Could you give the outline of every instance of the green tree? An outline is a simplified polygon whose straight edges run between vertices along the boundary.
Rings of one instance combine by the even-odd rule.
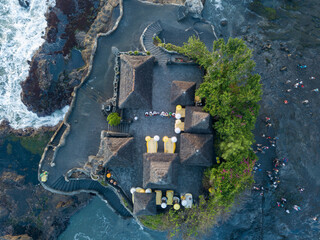
[[[208,191],[209,197],[200,196],[198,205],[192,208],[177,212],[171,211],[157,219],[158,229],[168,228],[172,233],[178,233],[184,236],[196,236],[199,231],[203,232],[216,222],[217,216],[229,211],[236,197],[247,187],[253,183],[252,170],[257,158],[251,148],[254,138],[252,131],[254,129],[262,92],[259,75],[254,73],[255,63],[252,59],[252,52],[245,44],[243,40],[230,38],[227,43],[222,39],[214,42],[212,53],[197,37],[192,37],[182,46],[176,46],[172,44],[161,44],[167,49],[183,54],[197,62],[205,71],[203,82],[199,87],[196,94],[205,100],[204,110],[214,117],[213,127],[217,134],[216,151],[222,159],[222,163],[206,170],[203,181]]]
[[[110,113],[107,118],[108,124],[112,126],[116,126],[120,124],[121,120],[121,118],[118,113],[114,112],[115,113]]]

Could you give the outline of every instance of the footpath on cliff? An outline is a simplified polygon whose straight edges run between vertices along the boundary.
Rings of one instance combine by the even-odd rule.
[[[72,89],[83,80],[91,67],[91,62],[96,40],[98,34],[108,32],[113,26],[120,13],[118,1],[91,1],[57,1],[57,5],[47,13],[48,25],[45,36],[46,41],[38,50],[30,63],[30,71],[29,76],[23,84],[22,99],[29,108],[41,116],[49,114],[55,110],[62,107],[70,102]],[[1,228],[0,235],[8,238],[13,235],[27,234],[34,239],[56,239],[61,232],[66,228],[70,216],[83,206],[87,204],[91,197],[89,194],[82,194],[70,197],[51,193],[42,188],[35,179],[40,155],[46,143],[57,127],[45,127],[37,129],[30,128],[17,130],[11,128],[8,122],[3,121],[1,125],[0,134],[2,140],[0,150],[5,160],[1,170],[0,184],[1,188],[0,215]],[[35,144],[40,145],[35,153],[34,149]],[[173,1],[178,5],[181,1]],[[80,49],[82,56],[78,55]],[[10,203],[10,208],[5,207]]]

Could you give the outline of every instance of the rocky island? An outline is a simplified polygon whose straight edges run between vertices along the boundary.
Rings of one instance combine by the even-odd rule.
[[[190,217],[196,211],[207,220],[206,211],[216,204],[208,205],[208,200],[215,196],[219,196],[219,190],[228,189],[228,192],[222,192],[220,197],[231,196],[245,184],[238,185],[229,180],[236,179],[230,169],[234,170],[234,166],[229,165],[224,161],[232,151],[241,152],[238,144],[231,145],[227,141],[216,148],[216,155],[223,157],[218,159],[212,158],[213,162],[220,163],[212,167],[218,171],[205,171],[204,185],[197,181],[202,178],[201,174],[195,176],[198,192],[190,191],[193,197],[193,208],[184,209],[182,202],[189,190],[179,190],[179,178],[183,174],[173,166],[184,166],[181,157],[181,144],[183,139],[182,135],[193,134],[187,127],[187,118],[176,119],[171,115],[176,112],[177,105],[181,105],[187,116],[202,115],[206,111],[210,114],[209,119],[214,125],[214,133],[218,129],[216,124],[224,117],[217,117],[217,109],[212,108],[192,109],[194,104],[199,101],[199,97],[192,99],[193,103],[181,104],[177,102],[168,108],[157,109],[152,107],[145,111],[119,107],[114,97],[120,97],[120,91],[115,95],[115,87],[122,85],[116,79],[121,77],[120,65],[127,63],[129,69],[136,69],[135,57],[155,58],[153,74],[161,74],[160,66],[183,65],[188,65],[187,69],[200,65],[199,73],[190,82],[196,79],[200,79],[208,73],[206,62],[197,62],[197,56],[192,56],[187,48],[178,48],[192,35],[198,36],[208,47],[211,52],[212,40],[216,39],[209,24],[185,17],[185,8],[168,7],[169,11],[168,18],[169,24],[150,6],[134,2],[135,13],[141,16],[156,14],[154,17],[147,17],[142,21],[135,19],[133,14],[128,11],[124,15],[120,24],[113,34],[99,39],[88,52],[89,59],[88,69],[81,70],[70,78],[68,70],[59,79],[63,82],[59,91],[67,88],[67,92],[56,102],[63,102],[51,105],[44,102],[40,108],[28,106],[40,115],[44,115],[70,102],[73,95],[75,100],[69,113],[47,146],[46,153],[42,158],[53,157],[58,161],[50,161],[48,165],[40,164],[39,179],[48,177],[47,181],[49,186],[52,177],[59,181],[54,187],[59,192],[65,194],[77,193],[82,190],[101,195],[102,198],[109,198],[110,206],[114,209],[122,209],[117,212],[126,217],[141,215],[138,219],[148,227],[158,229],[169,229],[174,233],[175,229],[169,228],[174,224],[178,224],[178,229],[183,226],[187,210]],[[312,107],[317,103],[317,77],[313,69],[316,57],[313,51],[308,51],[317,45],[317,37],[318,19],[311,9],[306,15],[307,1],[303,4],[298,4],[294,1],[281,1],[277,7],[272,8],[261,1],[254,1],[248,5],[249,11],[239,17],[236,21],[230,16],[223,20],[220,16],[210,18],[210,4],[208,4],[203,15],[212,22],[221,20],[220,25],[216,29],[219,37],[234,36],[241,36],[251,48],[255,49],[254,58],[257,63],[257,70],[262,76],[264,94],[261,104],[261,112],[255,133],[257,145],[252,147],[259,156],[260,160],[254,167],[256,183],[251,194],[243,194],[246,202],[231,211],[235,212],[224,225],[215,228],[213,236],[218,237],[249,237],[257,234],[261,237],[279,236],[294,237],[303,232],[304,236],[313,238],[317,228],[317,219],[314,220],[316,201],[316,192],[310,191],[311,187],[306,187],[307,195],[296,192],[297,186],[307,185],[312,181],[312,189],[317,188],[317,164],[315,163],[317,151],[309,151],[318,138],[315,134],[317,127],[307,128],[301,126],[308,126],[318,118],[317,109]],[[32,228],[31,224],[22,226],[20,222],[6,222],[5,233],[21,234],[26,233],[36,238],[43,235],[37,229],[45,230],[47,226],[55,226],[57,218],[53,217],[53,221],[44,221],[45,225]],[[161,120],[172,121],[171,134],[154,132],[146,133],[137,138],[132,126],[137,126],[145,121],[149,121],[161,124]],[[70,198],[76,201],[72,204],[69,197],[60,197],[54,194],[58,209],[74,209],[65,215],[66,219],[60,216],[60,231],[66,227],[67,219],[78,206],[82,206],[81,201],[86,202],[87,195],[83,194],[84,198],[79,201],[74,197]],[[159,189],[163,197],[171,198],[171,189],[180,199],[180,210],[172,209],[162,212],[161,205],[157,205]],[[178,89],[184,86],[187,93],[194,92],[193,86],[189,88],[180,82],[185,82],[184,76],[180,76],[167,85],[167,99],[174,102],[174,96],[179,96]],[[140,44],[145,29],[158,22],[163,30],[151,38],[153,47],[144,49]],[[5,189],[10,189],[18,184],[21,190],[23,186],[23,177],[10,173],[5,173],[1,179],[5,184],[0,185]],[[269,184],[269,178],[279,177],[277,160],[275,164],[275,171],[271,160],[282,156],[285,161],[290,160],[283,169],[281,183],[275,183]],[[39,84],[41,90],[35,85],[36,92],[31,91],[26,95],[42,92],[37,98],[44,98],[48,91],[54,90],[57,85],[49,83],[58,77],[54,75],[48,83]],[[299,21],[304,22],[308,17],[312,18],[312,22],[307,28],[310,34],[303,31],[303,40],[298,38],[300,31]],[[162,154],[169,149],[175,151],[176,158],[161,162],[155,155],[161,156],[161,160],[166,158]],[[121,11],[115,2],[112,24],[101,32],[106,32],[111,29]],[[300,215],[289,215],[292,206],[305,202]],[[274,207],[285,195],[288,201],[284,208],[286,216],[282,217],[281,208]],[[77,48],[84,50],[80,45],[87,30],[77,31]],[[2,220],[14,216],[19,217],[19,215],[1,208]],[[133,149],[137,150],[139,164],[135,165],[134,156],[122,157]],[[103,5],[94,3],[94,8],[89,7],[93,21],[98,13],[97,9]],[[157,60],[158,51],[177,56],[168,58]],[[42,73],[36,73],[43,76],[54,70],[57,60]],[[6,191],[2,199],[17,198],[13,191]],[[113,114],[115,118],[104,116],[101,107],[105,112],[110,109],[119,115]],[[248,139],[239,139],[242,143],[251,145],[252,137],[248,131]],[[34,222],[42,202],[40,197],[40,205],[34,204]],[[134,200],[131,195],[136,195],[138,200],[136,208],[141,210],[134,213]],[[253,162],[242,158],[240,164],[246,164],[251,169]],[[150,212],[142,210],[147,202],[153,203]],[[244,120],[244,114],[237,113],[232,116],[239,121]],[[152,148],[158,146],[157,153],[147,153],[150,144]],[[178,19],[182,19],[183,26],[170,26]],[[124,32],[130,44],[125,44],[120,37]],[[218,136],[214,136],[214,141],[219,140],[227,132],[220,132]],[[6,150],[10,154],[12,147],[5,141]],[[124,2],[124,9],[132,7],[132,3]],[[78,54],[77,50],[73,49],[69,59]],[[113,121],[117,122],[122,119],[119,126],[111,126]],[[154,214],[154,201],[158,214],[149,216],[145,214]],[[311,135],[310,142],[299,146]],[[267,171],[268,175],[264,177],[258,171]],[[72,89],[79,84],[81,85],[74,94]],[[204,166],[198,166],[199,172],[203,174]],[[211,35],[207,38],[203,34],[203,29]],[[247,114],[256,116],[256,109],[252,108],[253,112]],[[133,60],[124,59],[124,55],[131,56]],[[83,135],[75,134],[87,128]],[[57,236],[59,232],[50,232],[51,236]],[[174,127],[179,127],[181,132],[177,134]],[[178,95],[172,94],[174,85]],[[202,194],[205,201],[196,198]],[[79,67],[84,63],[80,62],[73,66]],[[209,105],[204,101],[200,108]],[[131,184],[127,184],[132,178],[136,181]],[[119,68],[113,68],[118,60]],[[230,181],[234,186],[224,185]],[[68,53],[63,60],[68,62]],[[295,82],[294,89],[289,82]],[[203,226],[202,231],[211,227]],[[113,204],[120,201],[123,205]],[[253,154],[249,160],[255,160]],[[146,195],[149,191],[153,191],[151,195]],[[195,96],[200,96],[199,89]],[[196,83],[197,90],[201,84]],[[171,205],[166,202],[168,210]],[[302,131],[291,131],[296,128]],[[253,127],[251,121],[248,128]],[[196,206],[204,206],[203,210]],[[193,223],[187,227],[198,225]],[[194,231],[192,227],[188,235]],[[244,8],[239,5],[239,11]],[[289,26],[295,26],[290,31]],[[62,166],[68,161],[68,166]],[[157,170],[151,174],[151,169]],[[223,203],[229,203],[232,198]],[[215,220],[210,216],[210,222]],[[251,221],[241,221],[245,218]],[[227,99],[216,98],[220,101]],[[234,149],[228,152],[224,150],[229,149]],[[315,196],[308,200],[308,196]],[[299,229],[300,233],[292,229]],[[229,12],[238,12],[234,9]],[[75,15],[69,12],[70,17]],[[124,26],[131,27],[132,31]],[[297,16],[299,12],[305,13]],[[244,18],[248,23],[243,23]],[[283,19],[291,19],[289,22]],[[175,31],[181,27],[181,31]],[[44,62],[39,65],[45,66]],[[202,94],[206,93],[203,88]],[[68,86],[64,89],[66,82]],[[29,199],[28,204],[33,201]],[[167,214],[173,218],[169,219]],[[172,64],[162,64],[166,62]],[[54,29],[48,32],[52,33]]]
[[[67,116],[48,144],[39,164],[39,182],[51,192],[69,195],[84,192],[95,193],[108,202],[109,206],[123,217],[134,217],[149,227],[179,231],[189,229],[182,234],[193,235],[212,225],[200,218],[210,218],[213,225],[216,214],[230,208],[234,198],[253,180],[251,172],[256,159],[251,148],[252,140],[252,131],[259,108],[256,103],[260,100],[260,77],[251,73],[255,64],[250,60],[251,52],[242,41],[235,39],[226,43],[218,41],[214,44],[212,56],[200,38],[198,33],[201,29],[201,39],[208,43],[213,41],[214,35],[211,25],[205,22],[195,22],[185,16],[175,24],[164,19],[149,23],[141,32],[139,40],[143,51],[120,51],[121,44],[114,46],[110,49],[115,57],[113,69],[109,70],[106,78],[85,80],[74,92],[74,98]],[[168,41],[182,41],[190,37],[189,43],[180,48],[170,44],[163,44],[161,39]],[[217,155],[214,150],[213,122],[219,137],[219,146]],[[220,106],[219,96],[231,95],[230,106]],[[215,82],[219,81],[219,74],[227,76],[221,79],[224,88],[216,89]],[[212,86],[212,92],[208,93],[209,78],[215,79]],[[183,30],[192,23],[197,25],[191,32]],[[191,224],[189,220],[196,214],[199,219],[196,224]],[[202,186],[205,168],[210,168],[206,174],[206,186]],[[229,174],[234,174],[234,180],[222,181]],[[222,125],[231,121],[236,126],[232,128]],[[233,71],[223,69],[223,65],[233,66]],[[156,226],[159,217],[163,218],[161,226]],[[170,224],[177,227],[171,229]],[[147,215],[157,215],[151,218]],[[169,220],[165,220],[169,213]],[[117,35],[112,33],[111,38]],[[213,65],[216,69],[211,71]]]

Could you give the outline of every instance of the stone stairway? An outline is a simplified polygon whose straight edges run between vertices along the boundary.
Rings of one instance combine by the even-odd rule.
[[[119,198],[115,192],[109,188],[103,187],[99,182],[89,179],[73,180],[69,180],[69,182],[66,182],[63,176],[60,176],[50,187],[53,189],[58,191],[67,193],[70,192],[74,192],[84,190],[98,193],[103,199],[107,201],[110,206],[119,214],[123,217],[132,217],[131,213],[122,205]]]
[[[120,123],[120,124],[116,126],[112,126],[108,124],[107,123],[108,128],[107,126],[108,131],[117,132],[123,133],[127,133],[129,132],[130,124],[128,123]]]
[[[159,34],[162,30],[162,28],[159,21],[156,21],[148,26],[144,33],[143,42],[145,49],[148,51],[155,57],[159,64],[166,64],[170,59],[170,54],[169,54],[160,48],[154,45],[153,42],[153,38]]]
[[[94,88],[88,83],[84,83],[80,89],[82,91],[87,95],[87,97],[96,102],[101,103],[104,101],[104,98],[100,92]]]

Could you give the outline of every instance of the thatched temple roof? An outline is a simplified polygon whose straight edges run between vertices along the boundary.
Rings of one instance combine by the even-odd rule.
[[[103,158],[104,165],[111,166],[123,167],[128,166],[132,164],[132,154],[133,137],[104,137],[101,139],[99,151],[97,155],[97,157]]]
[[[153,74],[154,56],[138,56],[122,54],[120,56],[120,75],[119,98],[119,108],[130,108],[134,109],[145,108],[152,108],[152,88]]]
[[[188,106],[186,107],[185,128],[185,132],[194,133],[211,133],[212,129],[211,125],[212,125],[210,114],[203,112],[201,107],[192,107]]]
[[[156,195],[154,192],[150,193],[142,193],[134,192],[134,203],[133,212],[136,216],[147,215],[154,215],[157,213],[156,206]]]
[[[182,133],[180,137],[180,160],[182,164],[188,165],[201,166],[208,167],[212,165],[213,161],[214,152],[213,143],[213,134],[198,134]]]
[[[186,106],[190,105],[194,105],[194,100],[196,87],[196,83],[194,82],[180,81],[174,81],[172,82],[171,91],[171,104],[176,105],[180,104],[181,105]]]
[[[176,184],[177,175],[176,171],[178,160],[178,154],[164,153],[145,153],[143,156],[144,160],[143,179],[143,187],[148,188],[148,187],[153,188],[153,187],[164,188],[174,188]]]

